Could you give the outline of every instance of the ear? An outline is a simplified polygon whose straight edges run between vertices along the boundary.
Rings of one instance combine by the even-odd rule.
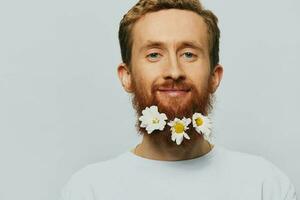
[[[131,93],[133,92],[131,78],[131,73],[128,67],[125,63],[121,63],[121,65],[120,63],[117,70],[119,79],[122,85],[126,92]]]
[[[210,75],[212,75],[211,79],[212,78],[211,82],[212,86],[211,84],[212,88],[212,93],[215,93],[217,89],[218,88],[223,76],[223,67],[219,64],[217,65],[216,65],[212,74]]]

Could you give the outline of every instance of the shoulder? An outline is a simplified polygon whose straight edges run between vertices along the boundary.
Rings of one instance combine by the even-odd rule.
[[[224,151],[223,152],[224,161],[228,163],[228,165],[236,170],[239,169],[243,172],[248,171],[248,173],[255,173],[261,176],[262,177],[268,177],[272,176],[285,177],[284,173],[275,165],[270,161],[259,155],[252,154],[235,150],[233,150],[223,147],[220,148]]]
[[[291,181],[287,175],[277,166],[272,162],[268,160],[261,156],[242,152],[237,151],[228,149],[224,147],[223,149],[225,160],[228,164],[229,168],[232,168],[231,172],[235,174],[248,180],[252,179],[261,184],[263,199],[272,199],[276,196],[286,200],[296,200],[296,194],[295,189]]]
[[[272,163],[267,160],[261,156],[244,152],[233,150],[223,146],[219,146],[218,148],[220,153],[219,154],[219,159],[224,163],[225,167],[227,167],[233,169],[238,172],[245,173],[246,171],[251,172],[255,172],[261,174],[263,174],[268,173],[273,166]]]
[[[110,170],[112,170],[112,166],[116,165],[112,163],[117,159],[113,158],[108,160],[102,161],[100,161],[96,163],[89,164],[83,167],[71,175],[71,176],[61,190],[60,196],[60,200],[80,200],[84,199],[89,200],[93,200],[95,195],[94,186],[99,183],[103,182],[108,181],[110,177],[109,176],[114,173],[109,173]]]
[[[70,182],[91,183],[95,180],[99,180],[99,178],[103,179],[107,176],[112,174],[108,172],[111,172],[115,170],[113,169],[119,165],[116,163],[120,161],[119,156],[112,158],[94,163],[89,164],[83,167],[71,175]]]
[[[262,156],[249,153],[243,152],[237,150],[233,150],[229,148],[222,146],[218,146],[222,159],[222,160],[232,167],[232,166],[236,166],[238,168],[247,170],[251,169],[253,171],[261,171],[265,173],[268,172],[275,167],[275,165],[263,157]]]
[[[262,184],[263,193],[264,199],[272,199],[274,195],[278,194],[276,195],[281,198],[279,199],[290,200],[296,200],[296,191],[294,186],[290,179],[279,167],[275,165],[270,161],[263,158],[262,158],[264,161],[266,165],[269,170],[265,172],[265,175]]]
[[[84,200],[82,199],[89,200],[94,200],[94,192],[93,188],[91,184],[91,178],[94,176],[92,175],[95,170],[95,168],[90,164],[73,173],[67,182],[63,187],[61,190],[60,195],[60,199],[58,200]]]

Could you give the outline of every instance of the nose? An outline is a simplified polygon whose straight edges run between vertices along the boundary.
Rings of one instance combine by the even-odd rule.
[[[169,57],[167,65],[165,70],[164,77],[165,79],[169,79],[178,80],[187,78],[185,76],[185,75],[184,71],[181,66],[179,62],[178,64],[178,60],[176,54],[170,54]]]

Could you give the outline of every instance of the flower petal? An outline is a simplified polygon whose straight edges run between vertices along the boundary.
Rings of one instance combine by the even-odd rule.
[[[175,122],[173,121],[169,122],[168,121],[168,125],[172,127],[174,126]]]
[[[190,139],[190,138],[187,133],[183,132],[185,133],[183,134],[186,139]]]
[[[162,131],[165,127],[166,123],[164,120],[159,126],[159,128],[158,129]]]
[[[162,120],[167,120],[168,119],[165,113],[161,113],[160,116]]]
[[[176,141],[177,145],[180,145],[181,144],[183,140],[183,136],[178,137],[177,135]]]
[[[202,133],[200,128],[196,126],[195,129],[199,134],[203,134]]]
[[[185,121],[185,125],[187,126],[191,123],[191,119],[189,118],[188,117]]]
[[[148,134],[152,133],[154,129],[153,128],[153,127],[148,125],[146,128],[146,129],[148,133]]]
[[[152,106],[150,107],[150,111],[153,115],[154,114],[158,113],[158,107],[156,106]]]
[[[176,134],[173,133],[171,137],[172,141],[175,141],[176,139]]]

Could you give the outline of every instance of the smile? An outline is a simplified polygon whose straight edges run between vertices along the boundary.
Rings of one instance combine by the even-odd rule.
[[[190,90],[184,90],[168,89],[162,89],[158,90],[159,93],[170,96],[174,97],[178,97],[186,95]]]

